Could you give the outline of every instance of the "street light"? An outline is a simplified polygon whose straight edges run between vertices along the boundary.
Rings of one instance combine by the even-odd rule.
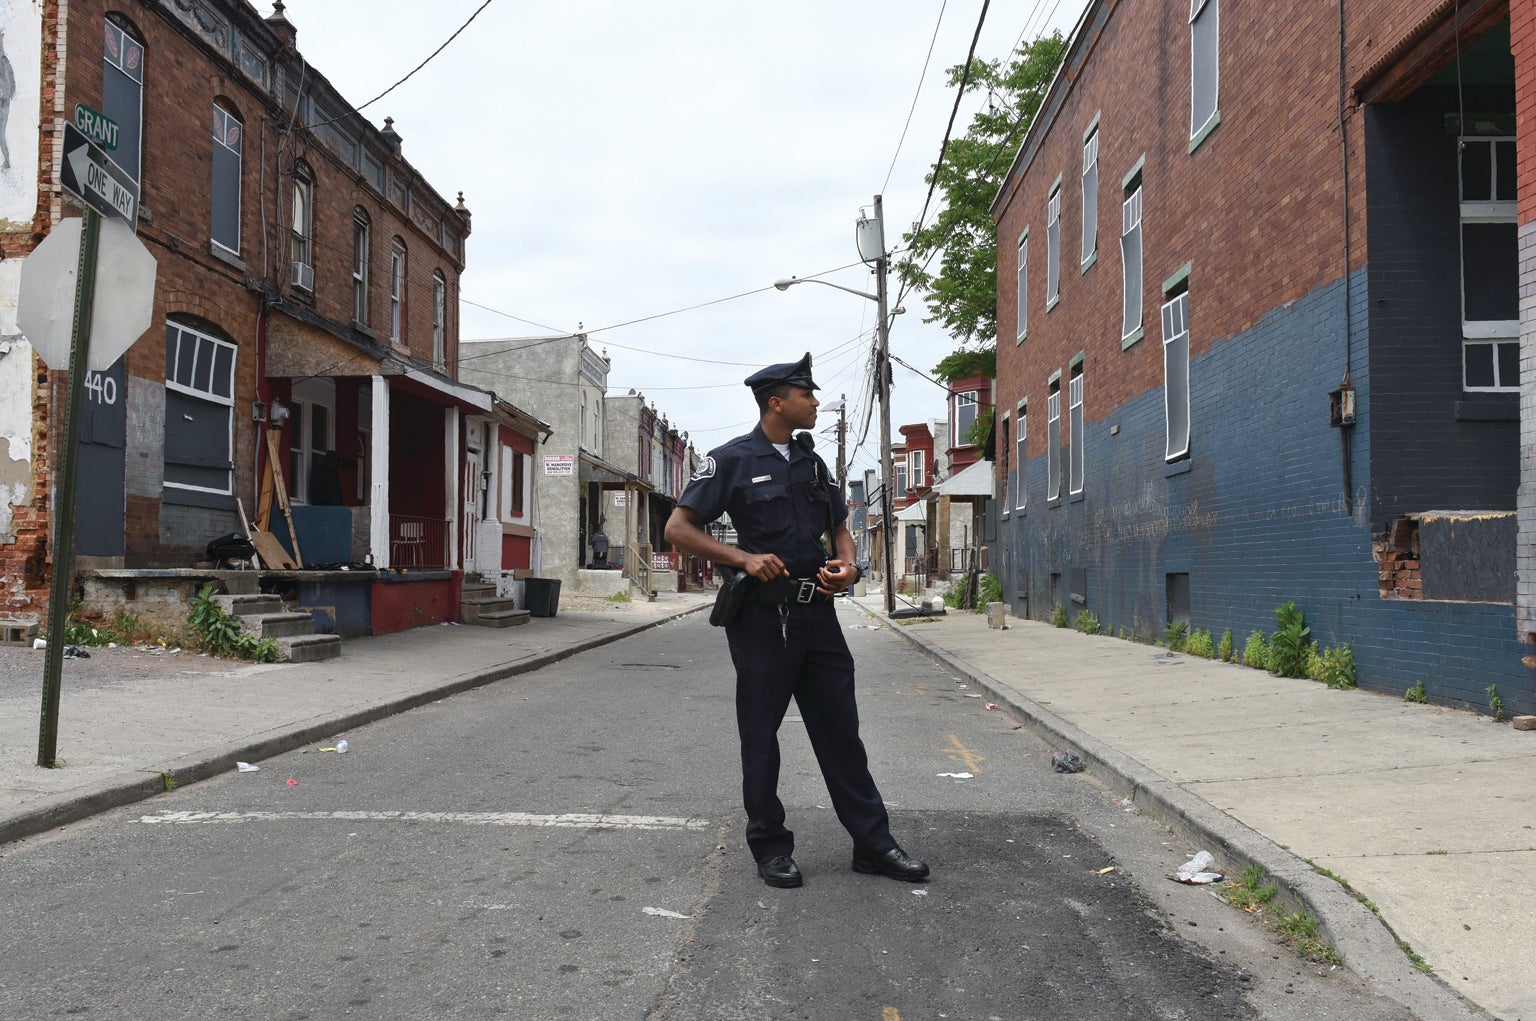
[[[796,284],[810,282],[832,287],[878,303],[877,346],[875,365],[876,379],[875,388],[881,407],[881,463],[882,467],[881,504],[884,562],[883,584],[887,614],[895,612],[895,583],[893,537],[894,513],[892,489],[893,471],[890,432],[889,317],[887,313],[887,289],[888,255],[884,245],[882,196],[874,196],[874,216],[857,221],[856,234],[860,255],[866,264],[873,263],[877,282],[876,294],[872,294],[816,278],[789,278],[776,281],[773,286],[781,292]]]

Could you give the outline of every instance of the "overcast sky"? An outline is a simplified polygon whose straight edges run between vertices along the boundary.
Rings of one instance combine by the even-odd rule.
[[[853,471],[878,463],[878,417],[865,409],[875,302],[810,283],[778,293],[772,281],[851,266],[824,279],[873,293],[875,278],[857,260],[853,223],[883,193],[888,248],[919,217],[954,99],[945,70],[964,61],[981,12],[982,0],[785,0],[763,3],[602,0],[582,4],[492,0],[456,40],[400,87],[362,112],[376,124],[392,116],[407,159],[451,202],[461,190],[474,218],[461,290],[463,340],[586,331],[612,358],[611,394],[640,390],[704,451],[750,428],[757,415],[742,379],[757,368],[813,352],[823,403],[848,394],[850,453],[869,422]],[[436,0],[431,4],[349,0],[286,0],[303,56],[353,104],[363,104],[405,75],[470,18],[485,0]],[[1020,37],[1073,29],[1085,0],[1017,0],[990,5],[976,51],[984,60],[1006,57]],[[921,298],[908,296],[891,332],[891,353],[927,373],[956,344],[928,316]],[[891,427],[945,416],[944,390],[898,365]],[[763,291],[688,312],[619,325],[759,289]],[[982,97],[964,102],[954,130],[961,136]],[[832,461],[834,433],[817,443]],[[824,411],[818,433],[837,421]]]

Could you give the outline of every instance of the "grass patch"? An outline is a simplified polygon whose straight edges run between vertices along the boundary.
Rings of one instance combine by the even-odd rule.
[[[1260,918],[1267,928],[1285,940],[1293,949],[1304,957],[1337,965],[1343,962],[1343,955],[1322,937],[1315,917],[1305,910],[1290,914],[1269,910],[1278,891],[1261,866],[1249,865],[1242,869],[1239,879],[1225,885],[1221,894],[1228,903]]]

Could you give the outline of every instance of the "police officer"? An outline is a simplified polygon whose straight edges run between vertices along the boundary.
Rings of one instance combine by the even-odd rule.
[[[845,503],[804,432],[815,425],[818,405],[808,352],[799,362],[770,365],[747,378],[761,413],[757,428],[713,450],[691,480],[665,526],[666,541],[684,551],[744,570],[751,578],[746,605],[725,630],[737,676],[736,699],[748,841],[761,878],[772,887],[799,887],[804,879],[793,858],[794,842],[777,792],[781,757],[776,733],[794,696],[839,819],[853,839],[853,870],[914,882],[928,878],[929,866],[905,853],[891,836],[884,803],[869,772],[858,728],[853,664],[831,599],[859,577]],[[703,527],[727,512],[737,531],[739,548],[713,540]],[[822,536],[831,537],[835,557],[828,559]]]

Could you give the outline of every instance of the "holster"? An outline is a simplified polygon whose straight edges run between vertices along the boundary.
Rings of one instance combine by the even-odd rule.
[[[755,581],[745,572],[739,569],[716,563],[716,570],[720,573],[721,582],[715,603],[710,614],[709,622],[712,626],[723,627],[735,622],[738,618],[751,593]]]

